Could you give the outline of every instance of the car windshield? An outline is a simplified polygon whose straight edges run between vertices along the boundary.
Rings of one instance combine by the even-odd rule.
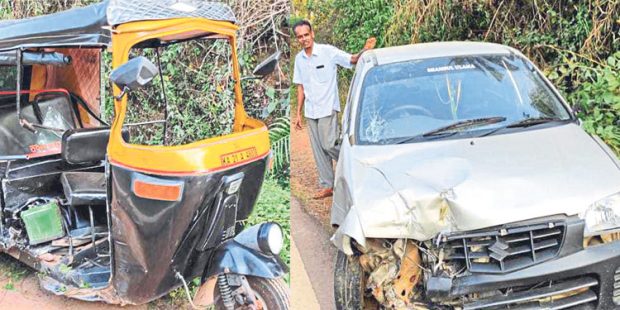
[[[362,144],[389,144],[405,141],[409,138],[437,139],[441,137],[439,133],[475,134],[484,131],[494,130],[526,119],[569,120],[571,116],[528,61],[515,55],[488,55],[478,56],[446,57],[403,62],[381,65],[372,69],[366,74],[361,91],[357,127],[358,142]]]

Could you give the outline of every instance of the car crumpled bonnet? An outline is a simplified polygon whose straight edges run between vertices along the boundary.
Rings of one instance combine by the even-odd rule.
[[[342,250],[348,253],[348,237],[354,238],[360,245],[365,245],[365,238],[408,238],[422,241],[433,238],[440,232],[465,231],[557,214],[574,215],[584,211],[589,205],[602,198],[620,191],[620,169],[612,157],[591,137],[574,123],[555,127],[477,138],[436,141],[398,145],[370,146],[355,146],[342,152],[351,152],[348,157],[352,162],[344,177],[351,186],[351,207],[347,210],[335,202],[332,213],[332,223],[340,226],[331,240]],[[338,196],[333,201],[342,201]]]

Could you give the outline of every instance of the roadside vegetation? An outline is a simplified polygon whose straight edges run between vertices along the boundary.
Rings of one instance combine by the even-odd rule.
[[[382,47],[434,41],[454,41],[458,40],[494,42],[509,45],[521,51],[536,63],[559,89],[570,104],[577,108],[586,130],[599,136],[620,155],[620,0],[595,0],[573,1],[550,0],[526,1],[498,0],[466,0],[462,1],[446,0],[293,0],[294,19],[309,18],[314,24],[318,41],[330,43],[350,52],[360,50],[368,36],[377,37],[377,47]],[[340,70],[340,93],[344,101],[352,71]]]
[[[290,190],[289,185],[290,137],[289,74],[288,66],[290,51],[287,21],[290,4],[287,0],[230,0],[226,2],[233,7],[239,27],[237,46],[242,76],[250,76],[255,66],[266,57],[278,50],[282,52],[280,64],[274,73],[263,80],[254,79],[242,81],[245,107],[248,114],[265,122],[269,126],[272,145],[273,167],[268,173],[254,212],[248,220],[248,224],[270,221],[281,223],[285,233],[285,247],[280,255],[288,265],[290,232],[289,219]],[[169,131],[166,137],[160,134],[145,132],[139,138],[140,142],[151,144],[181,144],[230,131],[233,120],[230,97],[227,89],[232,81],[230,70],[213,70],[215,62],[227,60],[214,58],[219,56],[208,46],[201,44],[192,44],[185,48],[168,48],[161,54],[165,82],[166,90],[169,112],[166,120]],[[0,0],[0,19],[14,19],[47,14],[99,2],[98,0]],[[150,105],[141,105],[129,110],[129,118],[134,121],[143,120],[164,119],[163,114],[154,111],[162,106]],[[181,290],[176,290],[163,300],[155,301],[153,305],[174,307],[185,304],[185,293]],[[113,106],[109,82],[105,81],[106,87],[105,99],[101,107],[102,114],[107,121],[113,119]],[[104,59],[107,64],[107,74],[110,70],[111,54],[104,52]],[[10,274],[22,274],[15,265],[10,264]],[[189,285],[192,290],[198,288],[195,281]],[[153,84],[160,85],[157,79]]]

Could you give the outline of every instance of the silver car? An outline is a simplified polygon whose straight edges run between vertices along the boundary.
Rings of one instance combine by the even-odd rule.
[[[442,42],[378,49],[365,53],[357,65],[343,117],[343,135],[337,171],[331,221],[337,229],[332,240],[339,249],[334,277],[337,309],[358,309],[364,307],[402,309],[611,309],[620,307],[620,212],[620,162],[602,140],[585,132],[570,107],[537,67],[516,49],[497,44],[466,42]]]

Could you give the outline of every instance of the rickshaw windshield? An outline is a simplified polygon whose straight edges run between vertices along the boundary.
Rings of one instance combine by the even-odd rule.
[[[30,158],[59,153],[62,135],[64,130],[74,128],[75,124],[69,94],[58,90],[33,92],[26,90],[21,90],[21,114],[23,119],[31,123],[57,129],[58,130],[29,130],[21,126],[17,116],[16,95],[16,66],[0,66],[0,159],[17,158]]]
[[[235,98],[233,68],[230,38],[223,36],[212,37],[175,43],[162,44],[158,41],[154,42],[142,42],[131,50],[129,58],[144,56],[159,67],[160,73],[145,87],[129,94],[127,106],[127,114],[124,125],[129,128],[130,138],[125,141],[132,144],[149,145],[181,145],[217,136],[229,134],[233,129]]]

